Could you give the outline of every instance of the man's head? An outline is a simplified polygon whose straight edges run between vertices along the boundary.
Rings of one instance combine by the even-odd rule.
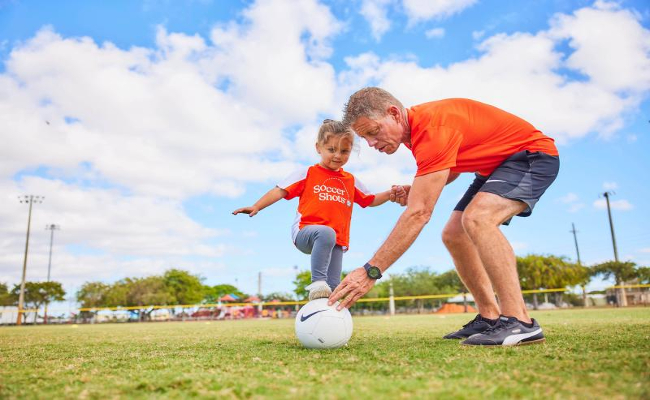
[[[400,144],[409,140],[410,132],[406,118],[406,112],[401,102],[385,90],[375,87],[368,87],[355,92],[344,107],[344,114],[343,123],[351,127],[360,137],[366,140],[369,146],[388,154],[392,154],[398,149]]]

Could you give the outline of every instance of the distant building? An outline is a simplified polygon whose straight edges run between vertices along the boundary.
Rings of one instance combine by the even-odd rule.
[[[633,305],[650,305],[650,288],[626,288],[624,289],[628,306]],[[617,297],[617,293],[620,289],[607,288],[606,293],[608,298],[615,302]],[[632,285],[636,284],[636,282],[627,282],[627,284]]]

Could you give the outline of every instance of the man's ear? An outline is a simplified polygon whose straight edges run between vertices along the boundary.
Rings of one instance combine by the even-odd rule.
[[[398,107],[394,105],[390,105],[387,110],[388,114],[390,115],[398,121],[396,122],[399,122],[399,118],[401,118],[401,111]]]

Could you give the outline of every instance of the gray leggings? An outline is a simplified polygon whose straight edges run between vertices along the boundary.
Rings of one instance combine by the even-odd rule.
[[[317,281],[326,281],[332,290],[340,283],[341,279],[343,250],[341,246],[336,244],[336,233],[331,227],[322,225],[307,225],[298,232],[295,243],[296,247],[302,252],[306,254],[311,254],[311,264],[312,282]]]

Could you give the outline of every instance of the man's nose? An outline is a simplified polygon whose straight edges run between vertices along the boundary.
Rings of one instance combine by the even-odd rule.
[[[374,147],[374,146],[377,142],[378,141],[374,138],[365,138],[365,139],[370,147]]]

